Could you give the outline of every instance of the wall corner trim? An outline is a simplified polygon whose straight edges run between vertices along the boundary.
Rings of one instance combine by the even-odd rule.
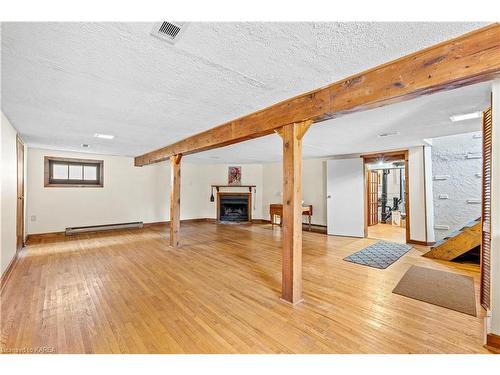
[[[24,249],[23,249],[18,252],[16,252],[14,256],[5,270],[1,277],[0,284],[0,295],[3,294],[5,288],[14,270],[18,263],[19,255]]]

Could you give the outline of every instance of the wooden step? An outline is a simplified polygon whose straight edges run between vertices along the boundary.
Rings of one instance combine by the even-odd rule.
[[[475,248],[481,244],[481,224],[479,219],[469,223],[459,231],[455,232],[451,235],[433,246],[430,251],[424,254],[425,257],[450,261],[458,257]]]

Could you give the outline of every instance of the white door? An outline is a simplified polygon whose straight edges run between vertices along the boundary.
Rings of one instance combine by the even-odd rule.
[[[349,159],[327,160],[327,231],[329,235],[334,235],[358,237],[364,237],[364,217],[365,213],[364,180],[364,166],[362,158],[353,158]]]

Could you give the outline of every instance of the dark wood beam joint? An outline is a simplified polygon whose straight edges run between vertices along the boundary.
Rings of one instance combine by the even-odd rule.
[[[179,164],[180,163],[182,158],[182,154],[176,154],[178,155],[174,155],[174,162],[175,164]]]

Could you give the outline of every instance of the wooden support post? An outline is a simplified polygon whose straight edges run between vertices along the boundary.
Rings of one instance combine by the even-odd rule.
[[[292,304],[296,304],[302,302],[302,182],[302,138],[305,133],[312,123],[312,121],[307,121],[284,126],[276,132],[282,137],[283,143],[283,214],[282,218],[283,236],[282,279],[282,299]]]
[[[180,233],[180,187],[181,173],[180,164],[182,156],[181,154],[170,156],[171,166],[171,181],[170,204],[170,246],[174,248],[180,246],[180,241],[179,237]]]

